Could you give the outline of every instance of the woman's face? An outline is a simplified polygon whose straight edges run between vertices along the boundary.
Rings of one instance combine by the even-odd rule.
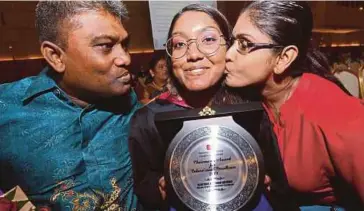
[[[201,91],[211,87],[217,83],[223,76],[225,69],[225,56],[227,48],[225,39],[221,36],[222,34],[216,22],[208,15],[202,12],[189,11],[182,14],[176,22],[173,29],[171,41],[176,53],[181,49],[186,48],[187,52],[178,58],[171,57],[173,69],[173,74],[181,85],[190,91]],[[216,42],[220,42],[217,45]],[[184,42],[187,45],[183,45]],[[198,42],[199,49],[197,46]]]
[[[245,11],[238,19],[233,31],[234,42],[226,54],[226,84],[232,87],[243,87],[254,84],[265,83],[269,78],[273,76],[273,70],[277,55],[270,48],[260,48],[260,49],[248,47],[250,43],[272,44],[271,39],[252,24]]]
[[[156,64],[152,71],[153,78],[159,81],[164,81],[166,82],[168,78],[168,74],[166,64],[166,60],[164,59],[160,59]]]

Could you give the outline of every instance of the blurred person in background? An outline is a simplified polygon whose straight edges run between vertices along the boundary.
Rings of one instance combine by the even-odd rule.
[[[142,104],[143,103],[147,103],[151,100],[167,90],[167,84],[169,76],[167,70],[165,54],[164,52],[154,52],[151,60],[149,63],[149,76],[146,81],[144,90],[143,95],[143,99],[141,99]]]

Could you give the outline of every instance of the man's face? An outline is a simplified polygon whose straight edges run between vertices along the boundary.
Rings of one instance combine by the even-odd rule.
[[[68,94],[79,99],[86,98],[97,99],[122,95],[128,93],[130,89],[131,76],[126,66],[130,64],[130,56],[127,50],[128,40],[128,34],[119,20],[107,12],[101,11],[99,12],[85,12],[74,16],[71,23],[73,27],[67,34],[67,47],[65,50],[65,70],[62,78],[59,84]]]

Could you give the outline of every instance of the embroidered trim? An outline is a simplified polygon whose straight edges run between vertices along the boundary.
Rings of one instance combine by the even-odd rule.
[[[112,178],[111,181],[111,185],[113,189],[113,190],[110,195],[111,196],[105,196],[106,200],[102,206],[101,204],[101,209],[106,209],[107,211],[111,211],[118,210],[120,208],[118,204],[115,204],[115,202],[118,198],[119,197],[121,192],[121,188],[117,186],[117,182],[115,178]]]
[[[126,207],[120,207],[120,206],[117,200],[120,196],[122,189],[117,185],[117,181],[114,177],[110,181],[112,188],[111,193],[104,193],[100,191],[94,190],[93,189],[93,193],[80,193],[70,189],[75,186],[74,180],[67,180],[57,183],[58,188],[56,189],[54,194],[51,196],[50,201],[54,203],[58,200],[65,202],[69,202],[72,206],[71,211],[83,211],[94,210],[99,207],[101,210],[112,211],[119,211],[126,210]],[[102,204],[101,201],[105,201]]]
[[[65,180],[67,181],[62,181],[56,184],[60,187],[55,190],[55,192],[51,197],[50,201],[54,203],[58,200],[60,200],[66,202],[70,202],[72,205],[71,211],[82,211],[93,210],[100,204],[100,200],[95,194],[83,193],[79,193],[69,189],[73,187],[74,187],[75,183],[71,180]]]

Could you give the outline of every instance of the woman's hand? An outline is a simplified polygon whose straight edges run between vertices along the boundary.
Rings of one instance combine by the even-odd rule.
[[[272,182],[270,177],[267,175],[265,175],[264,183],[267,190],[268,191],[270,191],[270,187],[271,183]]]
[[[164,176],[160,178],[159,181],[159,189],[162,199],[165,200],[166,198],[166,183],[164,177]]]

